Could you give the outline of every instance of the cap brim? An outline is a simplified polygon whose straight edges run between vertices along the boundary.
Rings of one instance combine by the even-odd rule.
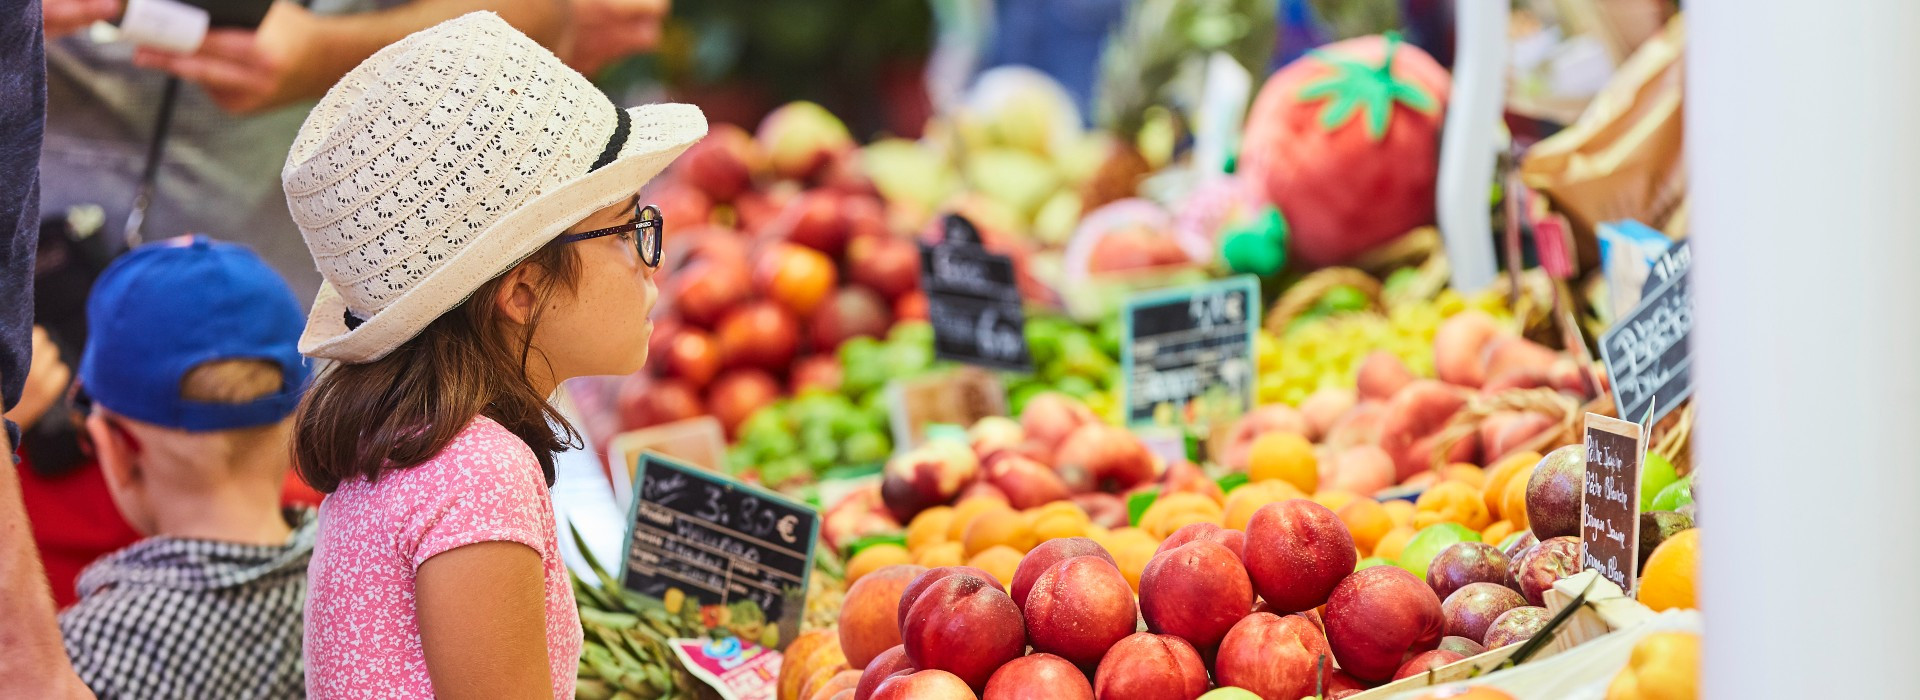
[[[629,108],[633,136],[612,163],[541,194],[504,216],[465,244],[456,255],[358,326],[347,328],[345,302],[331,284],[323,284],[313,305],[298,349],[305,355],[352,364],[376,361],[422,331],[432,321],[464,301],[479,287],[537,251],[569,227],[598,210],[628,198],[665,169],[677,157],[707,133],[706,119],[696,106],[681,104],[655,104]]]

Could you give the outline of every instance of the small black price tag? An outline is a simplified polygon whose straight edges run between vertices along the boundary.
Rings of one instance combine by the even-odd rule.
[[[996,369],[1019,371],[1031,370],[1031,359],[1026,341],[1024,313],[1011,258],[986,251],[973,224],[958,215],[947,216],[945,238],[937,244],[921,244],[922,286],[928,300],[928,313],[934,332],[936,357]]]
[[[643,454],[636,474],[622,584],[643,596],[700,605],[703,623],[744,635],[758,635],[746,640],[779,650],[798,635],[819,524],[817,511],[796,501],[651,453]]]
[[[1602,335],[1600,349],[1614,393],[1617,415],[1639,420],[1651,406],[1655,411],[1649,424],[1655,424],[1690,397],[1694,388],[1691,379],[1690,338],[1693,308],[1689,281],[1690,249],[1684,240],[1656,261],[1639,305],[1618,320]]]
[[[1643,453],[1642,427],[1637,424],[1595,414],[1587,413],[1585,439],[1586,461],[1582,502],[1581,528],[1583,568],[1594,570],[1632,596],[1637,582],[1639,535],[1639,503]]]
[[[1254,335],[1259,324],[1258,280],[1244,275],[1216,282],[1142,294],[1129,299],[1123,312],[1125,328],[1122,352],[1128,425],[1154,424],[1162,405],[1178,413],[1185,413],[1192,402],[1214,394],[1235,403],[1239,414],[1253,409],[1255,388]]]

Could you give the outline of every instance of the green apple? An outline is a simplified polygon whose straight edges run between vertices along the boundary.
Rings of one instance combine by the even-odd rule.
[[[1457,523],[1440,523],[1425,528],[1408,541],[1396,565],[1406,570],[1422,581],[1426,579],[1427,568],[1434,557],[1449,546],[1461,542],[1481,542],[1482,538],[1478,532]]]
[[[1655,453],[1648,452],[1641,470],[1640,512],[1654,511],[1653,503],[1659,493],[1679,479],[1674,466],[1668,459]]]
[[[1356,562],[1355,572],[1376,566],[1389,565],[1394,565],[1394,561],[1381,557],[1369,557]]]
[[[1692,475],[1676,481],[1662,489],[1652,500],[1651,507],[1643,507],[1643,510],[1656,511],[1676,511],[1683,505],[1693,503],[1692,486]]]
[[[1262,700],[1260,696],[1247,690],[1236,687],[1221,687],[1199,696],[1198,700]]]

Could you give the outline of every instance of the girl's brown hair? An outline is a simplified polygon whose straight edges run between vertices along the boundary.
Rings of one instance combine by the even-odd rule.
[[[550,486],[554,479],[553,454],[579,441],[579,435],[532,384],[527,375],[538,312],[524,326],[514,327],[492,304],[505,278],[504,274],[482,285],[466,300],[428,325],[421,333],[378,360],[361,364],[340,364],[321,374],[306,394],[296,414],[293,438],[296,471],[319,492],[332,493],[343,483],[359,477],[375,482],[385,472],[416,467],[440,453],[477,416],[483,415],[501,424],[532,448]],[[568,247],[556,240],[521,263],[537,266],[537,309],[561,289],[571,291],[579,273],[579,263]]]

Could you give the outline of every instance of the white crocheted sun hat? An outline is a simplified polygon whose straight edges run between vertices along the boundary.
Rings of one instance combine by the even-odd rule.
[[[664,103],[621,110],[584,77],[491,12],[475,12],[419,32],[379,51],[343,77],[317,104],[298,133],[281,176],[289,208],[324,279],[298,347],[306,355],[354,364],[377,360],[408,340],[473,292],[597,210],[630,197],[707,131],[706,121],[697,106]]]

